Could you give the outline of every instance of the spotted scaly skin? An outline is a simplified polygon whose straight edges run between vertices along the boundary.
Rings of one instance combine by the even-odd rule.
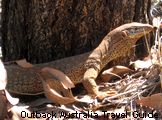
[[[98,91],[98,88],[96,83],[95,80],[99,73],[107,63],[108,63],[112,60],[121,56],[125,56],[125,54],[129,51],[139,38],[150,32],[154,29],[154,27],[148,24],[136,23],[135,22],[131,23],[125,24],[119,27],[118,27],[107,34],[97,48],[92,51],[79,55],[73,56],[47,63],[39,64],[35,65],[35,67],[40,68],[40,69],[44,67],[51,67],[59,70],[66,74],[72,81],[75,84],[80,83],[82,82],[85,88],[88,92],[90,94],[92,94],[96,96],[106,96],[107,94],[108,93],[103,93]],[[8,75],[8,79],[7,88],[9,92],[14,93],[26,95],[30,95],[41,94],[43,91],[42,83],[39,77],[36,73],[31,70],[25,69],[20,67],[16,65],[11,66],[6,66],[6,68]],[[10,74],[11,72],[21,76],[13,80],[14,74]]]

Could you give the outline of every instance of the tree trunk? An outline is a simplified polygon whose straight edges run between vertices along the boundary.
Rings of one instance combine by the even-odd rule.
[[[36,0],[2,0],[2,44],[3,60],[8,61],[20,59],[25,58],[29,61],[33,63],[39,63],[51,61],[64,57],[82,53],[89,51],[93,49],[99,44],[102,39],[109,31],[118,26],[122,24],[134,21],[143,22],[149,22],[150,20],[149,12],[151,4],[151,0],[84,0],[80,1],[74,0],[42,0],[44,1]]]

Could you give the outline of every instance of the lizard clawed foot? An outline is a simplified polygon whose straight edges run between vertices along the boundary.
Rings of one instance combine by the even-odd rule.
[[[114,91],[109,91],[103,92],[99,91],[97,94],[97,98],[100,100],[102,100],[106,97],[112,96],[116,95],[116,92]]]

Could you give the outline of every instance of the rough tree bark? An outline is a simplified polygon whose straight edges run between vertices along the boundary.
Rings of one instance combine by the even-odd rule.
[[[149,12],[151,4],[151,0],[84,0],[80,1],[74,0],[2,0],[2,40],[3,61],[9,61],[24,58],[33,63],[39,63],[51,61],[60,58],[67,56],[71,56],[77,54],[89,51],[96,47],[107,33],[114,28],[122,24],[134,21],[143,22],[149,22]]]

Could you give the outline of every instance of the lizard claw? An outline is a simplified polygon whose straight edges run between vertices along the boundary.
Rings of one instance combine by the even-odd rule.
[[[97,99],[102,100],[106,97],[108,97],[116,95],[116,92],[114,91],[109,91],[105,92],[98,92],[97,95]]]

